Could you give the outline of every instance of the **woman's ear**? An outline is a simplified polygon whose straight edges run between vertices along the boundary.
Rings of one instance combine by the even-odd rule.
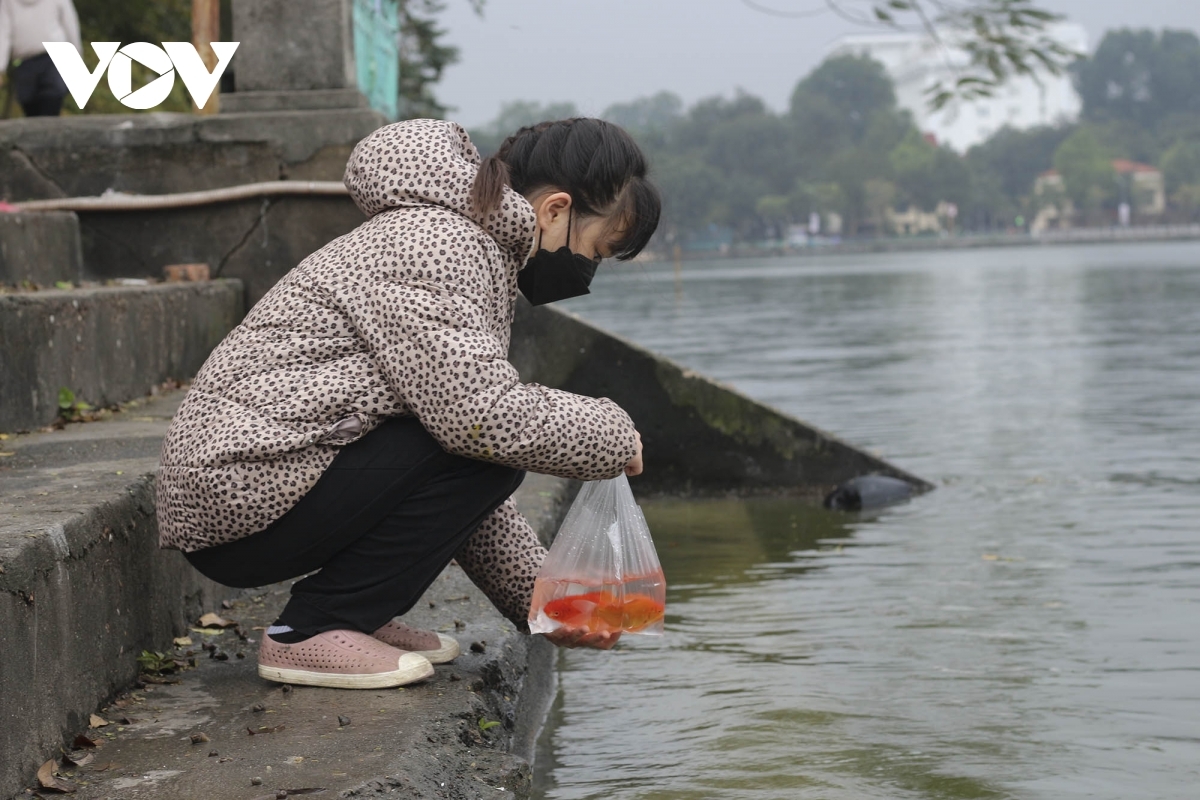
[[[571,197],[568,193],[559,191],[545,193],[536,199],[534,206],[539,226],[545,231],[552,231],[561,226],[565,230],[568,216],[572,203]]]

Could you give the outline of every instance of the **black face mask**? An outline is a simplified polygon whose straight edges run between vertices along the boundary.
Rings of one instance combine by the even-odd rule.
[[[538,248],[518,274],[518,288],[532,305],[540,305],[589,294],[589,287],[600,261],[570,251],[571,212],[569,210],[567,244],[553,252],[541,248],[541,234],[539,230]]]

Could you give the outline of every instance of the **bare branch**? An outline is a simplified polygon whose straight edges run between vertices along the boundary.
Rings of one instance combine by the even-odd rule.
[[[830,9],[826,6],[822,6],[800,11],[785,11],[765,6],[752,0],[741,0],[743,4],[755,11],[773,16],[785,18],[805,18],[818,16],[829,12]]]

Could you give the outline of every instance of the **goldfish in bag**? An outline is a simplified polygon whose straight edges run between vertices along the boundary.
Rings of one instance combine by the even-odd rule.
[[[662,635],[665,606],[665,579],[644,517],[633,496],[625,474],[610,480],[585,483],[565,518],[536,579],[529,617],[531,633],[547,633],[561,628],[584,629],[590,632],[619,632]]]

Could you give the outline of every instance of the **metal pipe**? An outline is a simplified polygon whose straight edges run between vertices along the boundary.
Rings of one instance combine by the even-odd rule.
[[[13,203],[17,211],[122,211],[167,209],[199,206],[263,196],[303,195],[347,196],[349,192],[340,181],[268,181],[209,190],[159,195],[144,195],[116,193],[93,197],[57,198]]]

